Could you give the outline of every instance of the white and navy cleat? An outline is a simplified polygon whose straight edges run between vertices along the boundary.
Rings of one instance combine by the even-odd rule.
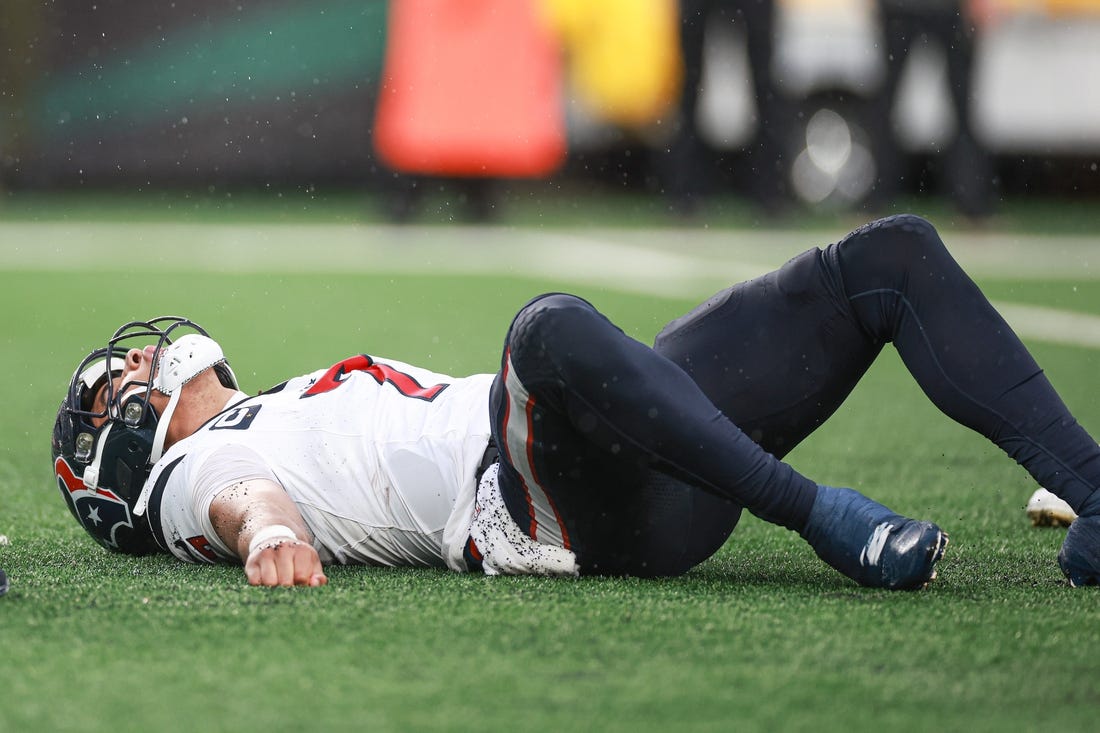
[[[863,586],[896,590],[924,589],[936,576],[936,563],[942,558],[948,542],[948,535],[934,523],[903,517],[852,489],[821,486],[802,534],[822,560]]]
[[[1033,526],[1040,527],[1069,527],[1078,516],[1066,501],[1044,488],[1040,488],[1033,493],[1026,506],[1026,513]]]
[[[861,556],[860,560],[867,573],[862,581],[866,585],[897,590],[908,590],[923,589],[937,577],[936,564],[943,556],[949,541],[948,535],[932,522],[911,519],[896,527],[889,523],[878,526],[867,546],[869,550],[880,534],[886,535],[881,541],[881,549],[874,558]]]

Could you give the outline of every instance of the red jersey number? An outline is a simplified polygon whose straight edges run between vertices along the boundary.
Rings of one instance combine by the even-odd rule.
[[[430,402],[448,386],[446,382],[425,387],[421,385],[410,375],[388,365],[375,362],[369,355],[358,355],[344,360],[334,365],[301,396],[309,397],[328,392],[340,386],[352,372],[365,372],[374,378],[380,385],[388,383],[394,386],[401,395]]]

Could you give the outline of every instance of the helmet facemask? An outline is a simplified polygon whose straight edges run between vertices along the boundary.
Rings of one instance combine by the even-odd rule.
[[[59,487],[73,515],[99,543],[110,550],[142,555],[156,549],[146,521],[139,517],[143,509],[142,490],[151,469],[161,455],[165,434],[184,384],[212,366],[224,386],[236,388],[237,382],[219,347],[200,326],[184,318],[162,317],[147,321],[135,321],[118,328],[105,347],[95,350],[81,361],[70,383],[68,392],[59,409],[53,435],[53,458]],[[152,338],[156,340],[148,378],[117,385],[129,348],[147,346]],[[151,402],[154,390],[170,397],[164,415],[158,415]],[[102,390],[105,399],[97,404],[96,396]]]

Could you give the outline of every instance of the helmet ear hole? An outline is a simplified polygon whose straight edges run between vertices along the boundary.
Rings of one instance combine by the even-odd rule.
[[[127,500],[132,500],[136,498],[136,492],[132,492],[133,473],[130,467],[124,460],[121,459],[116,462],[116,470],[117,490],[120,496]]]

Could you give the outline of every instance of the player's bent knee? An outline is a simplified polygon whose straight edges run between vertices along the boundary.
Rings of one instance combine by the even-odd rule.
[[[527,303],[516,316],[509,331],[508,346],[514,359],[530,354],[543,356],[547,351],[558,351],[575,347],[577,334],[586,330],[583,326],[595,319],[605,320],[592,305],[580,297],[563,293],[548,293],[540,296]]]
[[[901,214],[874,221],[853,232],[840,245],[840,256],[847,269],[857,269],[877,275],[876,279],[891,280],[894,275],[910,271],[913,267],[938,268],[938,262],[951,259],[934,225],[922,217],[911,214]]]

